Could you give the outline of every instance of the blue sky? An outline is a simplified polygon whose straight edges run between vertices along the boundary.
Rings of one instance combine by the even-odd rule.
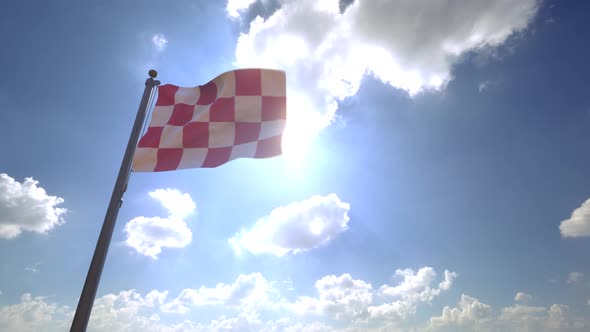
[[[337,1],[129,1],[61,2],[3,1],[0,7],[2,37],[0,99],[0,331],[60,331],[69,328],[149,69],[158,69],[161,82],[184,86],[200,85],[229,69],[254,66],[286,70],[288,83],[288,132],[284,156],[271,159],[233,161],[218,168],[133,174],[117,223],[88,331],[586,331],[590,329],[590,268],[586,258],[590,245],[590,155],[585,147],[590,143],[589,50],[583,31],[589,30],[590,3],[581,2],[493,0],[472,2],[386,1],[355,0],[340,8]],[[156,229],[155,216],[165,225]]]

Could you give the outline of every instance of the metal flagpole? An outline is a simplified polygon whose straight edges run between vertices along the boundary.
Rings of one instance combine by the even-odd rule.
[[[87,327],[106,257],[119,210],[123,202],[123,196],[126,189],[131,167],[132,160],[146,116],[149,101],[154,89],[161,83],[155,79],[158,73],[154,70],[149,70],[149,77],[145,83],[145,88],[134,124],[120,168],[97,243],[75,314],[71,327],[70,332],[85,332]]]

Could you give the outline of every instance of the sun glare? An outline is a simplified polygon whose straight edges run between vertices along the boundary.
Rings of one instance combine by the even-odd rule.
[[[284,132],[282,144],[284,157],[292,164],[300,164],[308,153],[319,131],[329,123],[323,115],[315,110],[311,102],[305,97],[299,94],[290,92],[287,106],[288,115],[287,126]]]

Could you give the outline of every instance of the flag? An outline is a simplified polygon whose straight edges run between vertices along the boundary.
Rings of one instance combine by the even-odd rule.
[[[188,88],[167,84],[159,87],[157,99],[148,128],[138,144],[133,161],[133,171],[138,172],[155,172],[191,168],[216,167],[236,158],[265,158],[280,155],[282,134],[286,124],[286,83],[284,71],[261,69],[240,69],[223,73],[205,85]]]

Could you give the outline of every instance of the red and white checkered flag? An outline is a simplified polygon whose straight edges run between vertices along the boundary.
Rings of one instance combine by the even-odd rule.
[[[265,158],[280,155],[282,134],[286,124],[286,86],[285,73],[281,71],[261,69],[241,69],[224,73],[205,85],[192,88],[185,88],[172,85],[159,86],[159,95],[153,111],[149,127],[139,142],[133,159],[133,171],[138,172],[155,172],[189,168],[216,167],[236,158]]]

